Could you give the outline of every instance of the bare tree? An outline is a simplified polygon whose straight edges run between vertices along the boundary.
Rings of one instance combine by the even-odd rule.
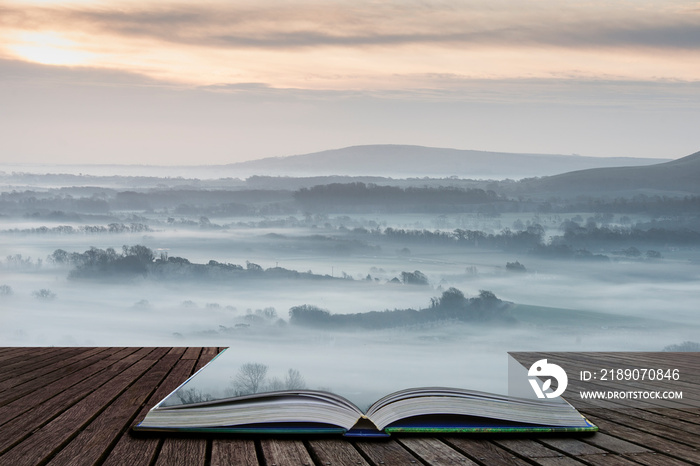
[[[182,404],[190,404],[194,403],[205,402],[214,400],[213,396],[198,389],[193,388],[185,390],[180,390],[176,393],[178,398]]]
[[[233,384],[237,395],[241,395],[254,394],[259,392],[263,386],[267,374],[268,366],[260,363],[247,363],[242,365],[238,372],[233,379]]]
[[[278,377],[273,377],[273,378],[269,380],[266,386],[267,391],[280,391],[285,390],[286,387],[284,382]]]
[[[298,370],[290,368],[287,373],[285,380],[285,388],[290,390],[305,389],[306,385],[304,378]]]

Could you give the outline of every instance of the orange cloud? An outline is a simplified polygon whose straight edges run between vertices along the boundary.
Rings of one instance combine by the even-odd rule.
[[[163,80],[200,85],[243,82],[262,82],[278,87],[345,89],[440,86],[464,79],[560,78],[565,77],[646,80],[700,80],[700,17],[692,2],[645,2],[632,9],[607,2],[564,3],[546,0],[537,2],[489,1],[440,2],[426,3],[347,1],[165,3],[161,2],[11,2],[0,9],[0,56],[54,65],[87,66],[132,72]],[[430,76],[455,76],[452,80],[431,81]]]

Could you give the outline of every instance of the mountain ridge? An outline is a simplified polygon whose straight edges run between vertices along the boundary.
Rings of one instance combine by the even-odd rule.
[[[681,158],[665,162],[644,166],[628,166],[597,168],[579,170],[531,180],[522,180],[520,189],[527,192],[581,194],[611,192],[628,193],[641,192],[662,192],[680,194],[700,194],[700,151]]]
[[[652,159],[620,157],[591,157],[575,155],[526,153],[515,153],[430,147],[413,145],[376,144],[372,145],[359,145],[311,153],[254,160],[224,165],[228,169],[233,169],[254,174],[299,176],[320,175],[383,176],[396,178],[417,177],[446,177],[455,176],[463,178],[523,178],[535,176],[547,176],[576,170],[600,167],[612,167],[626,164],[635,165],[646,165],[668,161],[668,159]]]

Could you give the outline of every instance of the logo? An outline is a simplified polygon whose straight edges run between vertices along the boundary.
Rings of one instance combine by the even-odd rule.
[[[529,382],[538,398],[555,398],[561,395],[566,389],[568,382],[568,377],[564,370],[559,365],[548,363],[546,359],[542,359],[535,362],[530,368],[528,372]],[[549,391],[553,379],[557,380],[557,388],[553,392]],[[540,387],[540,381],[537,377],[547,378]]]

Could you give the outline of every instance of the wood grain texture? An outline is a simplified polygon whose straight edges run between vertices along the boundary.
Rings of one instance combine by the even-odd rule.
[[[265,460],[266,466],[311,466],[315,464],[304,444],[301,440],[277,439],[264,439],[260,441]]]
[[[688,462],[666,456],[655,454],[657,453],[643,453],[639,454],[629,455],[628,457],[638,463],[649,466],[685,466],[693,464],[693,463]]]
[[[312,440],[308,442],[311,451],[318,463],[324,466],[343,466],[347,465],[358,466],[368,466],[369,464],[360,454],[353,444],[343,439],[323,439],[319,440]]]
[[[661,454],[693,463],[700,464],[700,451],[695,447],[680,444],[664,438],[638,430],[636,428],[610,422],[601,418],[592,417],[593,421],[604,431],[611,435],[639,445]]]
[[[0,465],[49,464],[74,465],[88,464],[121,465],[213,465],[237,464],[245,466],[300,465],[306,464],[318,466],[453,465],[531,464],[545,466],[558,466],[571,464],[677,466],[700,463],[700,412],[689,409],[671,410],[661,407],[632,410],[616,405],[609,409],[593,408],[582,411],[602,429],[594,435],[569,437],[557,436],[506,437],[500,436],[398,436],[385,441],[351,440],[340,438],[250,438],[191,436],[176,436],[164,434],[136,435],[130,429],[154,405],[215,356],[222,348],[0,348],[0,369],[9,362],[13,374],[0,380],[0,440]],[[698,357],[683,355],[678,360],[687,370],[700,374]],[[622,353],[619,360],[620,365],[637,362]],[[546,353],[533,353],[533,357],[546,357]]]
[[[420,464],[420,460],[394,439],[386,441],[358,441],[356,444],[357,447],[373,464],[390,466],[399,465],[407,465]]]
[[[111,381],[115,375],[115,371],[111,371],[103,370],[83,380],[79,383],[36,405],[26,404],[19,407],[24,411],[21,415],[0,426],[0,453],[4,453],[8,449],[67,410],[101,386]],[[30,396],[17,401],[30,403],[34,401]],[[104,365],[108,367],[115,361],[103,361]]]
[[[212,443],[211,466],[227,466],[231,465],[248,466],[258,466],[259,462],[257,456],[255,444],[254,440],[232,439],[214,439]]]
[[[6,404],[27,394],[40,387],[52,382],[64,380],[65,377],[89,365],[98,360],[104,359],[100,352],[91,350],[83,354],[78,353],[73,357],[64,358],[63,355],[55,359],[46,366],[42,366],[31,372],[18,376],[14,379],[9,379],[0,383],[0,406]]]
[[[205,466],[207,442],[203,439],[166,438],[163,442],[163,444],[155,464],[157,466]]]
[[[481,464],[519,465],[527,462],[515,454],[499,446],[488,440],[454,436],[446,438],[446,442],[475,461]]]
[[[538,442],[534,442],[530,439],[519,438],[515,439],[497,439],[492,442],[495,444],[511,452],[516,455],[527,459],[542,458],[550,458],[563,457],[565,454]],[[600,453],[605,453],[604,451],[600,450]]]
[[[91,465],[96,463],[102,459],[120,434],[130,427],[131,421],[156,386],[163,380],[170,370],[174,362],[174,358],[156,359],[167,353],[165,348],[156,348],[149,356],[154,357],[157,362],[142,376],[91,422],[54,457],[49,464]]]
[[[586,464],[578,459],[564,456],[565,457],[548,457],[533,459],[531,462],[523,464],[535,464],[539,466],[564,466],[573,465],[573,466]]]
[[[104,385],[99,388],[31,435],[24,441],[4,454],[1,459],[9,464],[18,465],[30,465],[42,463],[59,451],[72,437],[76,435],[115,398],[149,368],[150,362],[141,361],[137,352],[135,358],[127,357],[110,368],[114,370],[114,376]]]
[[[472,466],[477,464],[466,456],[460,453],[437,438],[426,438],[410,437],[398,440],[404,447],[411,451],[414,455],[431,464]]]
[[[120,437],[104,463],[105,466],[118,466],[122,464],[128,464],[134,466],[151,464],[156,455],[162,441],[162,437],[152,435],[140,436],[134,435],[131,430],[127,430]],[[163,358],[175,358],[176,361],[170,371],[167,378],[160,384],[158,388],[141,409],[131,426],[143,420],[148,410],[170,393],[192,374],[195,362],[191,360],[180,360],[179,358],[184,352],[185,348],[179,348],[176,352],[171,351]]]

